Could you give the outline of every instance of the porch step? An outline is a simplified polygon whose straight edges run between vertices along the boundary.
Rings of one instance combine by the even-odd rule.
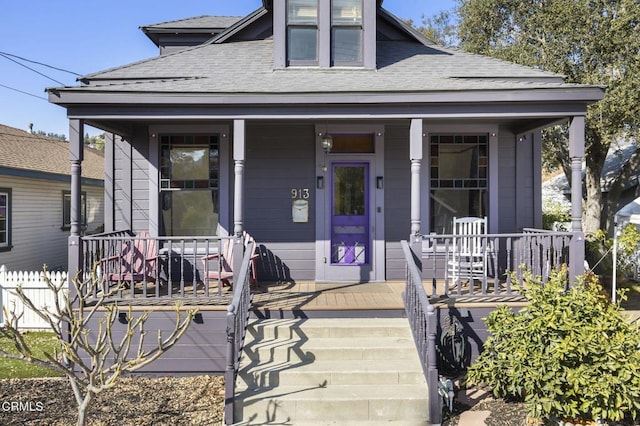
[[[236,416],[244,424],[283,423],[301,425],[309,424],[374,425],[378,423],[405,425],[427,425],[428,413],[427,388],[407,320],[402,318],[341,319],[255,320],[249,325],[244,353],[237,385],[236,404]]]

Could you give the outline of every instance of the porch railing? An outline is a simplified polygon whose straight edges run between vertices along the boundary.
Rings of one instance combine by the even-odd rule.
[[[244,345],[244,341],[246,333],[246,327],[249,316],[249,310],[251,305],[250,282],[250,266],[253,242],[249,242],[243,257],[241,270],[234,285],[233,298],[227,310],[227,362],[225,374],[225,424],[232,424],[235,422],[234,415],[234,406],[235,384],[239,369],[240,360]]]
[[[121,231],[112,233],[87,236],[82,237],[82,260],[80,268],[87,278],[87,272],[95,270],[98,279],[104,280],[103,288],[97,291],[110,291],[117,288],[114,298],[120,301],[140,301],[147,299],[179,298],[183,300],[208,298],[212,299],[219,298],[227,301],[231,297],[223,291],[223,284],[219,279],[209,280],[202,258],[213,253],[222,253],[226,242],[230,237],[209,236],[205,237],[152,237],[142,234],[135,235],[129,231]],[[218,271],[222,271],[224,259],[218,255],[217,262]],[[206,268],[212,269],[216,267],[215,262]]]
[[[422,273],[419,267],[419,261],[417,257],[420,253],[416,255],[406,241],[402,241],[401,244],[407,266],[406,274],[405,303],[405,308],[421,363],[428,389],[430,424],[440,424],[442,419],[442,400],[438,392],[438,375],[436,355],[436,340],[437,324],[435,307],[430,302],[422,283]]]
[[[514,284],[523,285],[525,270],[530,272],[535,276],[539,276],[545,283],[553,269],[569,264],[570,247],[574,234],[567,232],[555,232],[527,229],[519,234],[444,235],[431,234],[422,236],[422,264],[423,278],[432,284],[426,291],[431,296],[459,297],[464,296],[502,296],[515,294]],[[458,242],[463,238],[467,239],[467,243],[463,245]]]

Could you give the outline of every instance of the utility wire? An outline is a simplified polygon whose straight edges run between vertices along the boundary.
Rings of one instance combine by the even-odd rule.
[[[11,90],[27,95],[40,99],[47,101],[48,101],[48,99],[44,97],[29,93],[12,87],[4,85],[5,84],[0,84],[0,87],[3,87],[7,89]]]
[[[29,69],[29,70],[38,74],[61,85],[62,86],[66,85],[65,84],[34,69],[17,61],[6,55],[2,53],[0,53],[0,57],[1,56],[25,68]]]
[[[0,55],[13,57],[21,60],[24,61],[43,66],[59,71],[68,73],[77,76],[81,76],[81,74],[80,74],[60,68],[55,67],[47,64],[31,60],[12,54],[5,52],[1,52],[0,50]]]

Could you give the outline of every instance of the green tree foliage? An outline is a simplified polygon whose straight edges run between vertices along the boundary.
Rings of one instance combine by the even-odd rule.
[[[622,316],[619,305],[610,304],[596,278],[592,275],[586,276],[584,282],[567,290],[566,271],[556,271],[546,285],[529,276],[522,292],[530,303],[517,313],[505,305],[492,312],[486,322],[491,335],[485,343],[483,351],[468,371],[468,382],[489,385],[497,397],[518,397],[525,401],[530,416],[536,418],[566,418],[586,420],[619,420],[630,417],[637,419],[640,414],[640,332],[637,325],[631,323]]]
[[[105,135],[104,133],[100,135],[95,136],[91,136],[87,133],[86,132],[84,139],[84,144],[92,147],[98,150],[103,151],[104,151],[105,139]]]
[[[33,133],[37,135],[45,136],[57,139],[64,141],[67,141],[66,135],[62,134],[59,134],[51,132],[45,132],[40,130]]]
[[[614,178],[605,204],[602,197],[600,177],[609,146],[619,137],[638,140],[640,131],[640,3],[636,0],[513,0],[506,2],[502,0],[458,0],[459,27],[458,34],[461,47],[465,50],[502,59],[564,75],[567,82],[607,86],[606,96],[602,101],[590,107],[586,119],[586,187],[584,227],[587,235],[602,227],[611,229],[613,213],[619,197],[627,182],[640,166],[640,147]],[[570,160],[566,147],[566,127],[547,131],[544,156],[546,166],[560,165],[567,172]]]
[[[455,18],[455,10],[444,10],[435,15],[430,17],[425,17],[423,14],[421,26],[416,29],[429,39],[440,45],[447,47],[454,47],[458,44],[457,29]],[[411,21],[408,24],[413,25]]]

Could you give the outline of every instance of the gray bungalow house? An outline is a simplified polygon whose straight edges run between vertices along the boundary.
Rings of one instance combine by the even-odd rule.
[[[118,135],[106,155],[113,171],[105,215],[105,230],[148,230],[152,236],[180,236],[230,234],[247,229],[281,266],[261,265],[260,279],[379,281],[402,278],[405,272],[398,242],[412,234],[443,233],[454,216],[488,216],[489,233],[510,233],[541,225],[541,210],[539,129],[562,120],[571,120],[572,156],[578,165],[583,155],[583,119],[587,105],[603,96],[601,88],[566,84],[561,76],[433,45],[373,1],[357,1],[356,16],[344,8],[311,1],[266,1],[264,6],[202,44],[132,64],[81,77],[79,86],[49,89],[49,100],[66,108],[71,122],[71,145],[79,148],[83,132],[76,127],[86,123]],[[198,170],[183,170],[179,178],[171,174],[172,153],[216,158],[202,180]],[[341,176],[354,183],[365,196],[352,207]],[[357,242],[361,248],[352,261],[339,255]],[[200,202],[197,217],[186,214],[185,208]],[[356,224],[341,224],[341,216],[358,217]],[[333,149],[322,149],[325,136],[332,136]]]
[[[252,262],[258,282],[373,283],[408,282],[429,283],[429,301],[445,295],[452,264],[447,254],[454,245],[452,224],[455,217],[487,217],[480,242],[488,271],[479,277],[481,296],[512,292],[502,272],[524,262],[544,276],[551,266],[568,262],[572,279],[583,272],[584,251],[581,220],[581,165],[584,155],[584,118],[588,105],[603,98],[602,87],[565,83],[562,76],[435,45],[383,8],[381,0],[265,0],[260,8],[243,18],[203,17],[142,27],[161,51],[157,57],[80,77],[78,86],[49,88],[49,101],[65,108],[69,117],[73,204],[79,207],[83,125],[89,124],[114,135],[106,144],[105,207],[105,236],[81,238],[77,215],[73,215],[68,256],[71,274],[118,251],[123,240],[146,239],[157,242],[157,253],[143,253],[143,258],[161,257],[140,280],[169,283],[166,287],[131,286],[124,299],[136,301],[141,297],[224,298],[226,291],[221,284],[210,294],[205,282],[232,266],[235,295],[229,313],[240,313],[241,298]],[[559,236],[535,231],[541,227],[541,129],[559,122],[569,122],[573,174],[572,231]],[[185,372],[225,370],[225,333],[226,313],[208,309],[201,300],[201,319],[192,332],[216,357],[163,367]],[[235,242],[234,258],[212,275],[202,257],[223,253],[227,239]],[[255,240],[255,256],[243,255],[245,231]],[[426,335],[434,342],[436,330],[428,325]],[[219,329],[224,337],[202,337]],[[235,336],[244,332],[239,321]],[[138,281],[125,273],[120,279]]]

